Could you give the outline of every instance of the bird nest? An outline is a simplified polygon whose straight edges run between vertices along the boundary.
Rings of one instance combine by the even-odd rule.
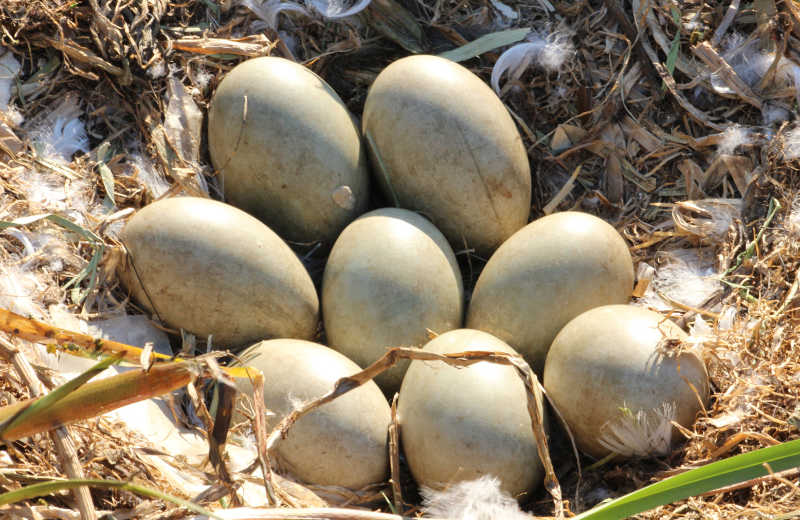
[[[221,189],[209,159],[204,128],[206,110],[217,85],[235,65],[254,56],[280,56],[303,64],[326,80],[358,118],[371,83],[387,64],[411,53],[462,53],[461,63],[494,87],[517,123],[529,155],[534,183],[531,221],[552,212],[581,211],[597,215],[613,225],[628,242],[637,274],[634,304],[657,310],[691,333],[689,341],[705,353],[712,381],[712,404],[676,448],[661,458],[597,464],[575,456],[568,442],[554,442],[551,453],[567,516],[673,475],[724,458],[799,438],[798,291],[800,261],[799,128],[796,123],[800,86],[800,6],[793,1],[756,0],[755,4],[657,0],[566,2],[546,0],[374,0],[360,13],[341,18],[354,4],[309,0],[305,3],[251,0],[5,0],[0,7],[0,221],[19,223],[0,232],[0,307],[43,321],[68,316],[85,324],[141,313],[119,286],[114,268],[124,255],[117,233],[135,211],[155,200],[180,194],[221,199]],[[56,449],[54,436],[38,435],[0,449],[2,488],[8,491],[38,481],[63,478],[76,461],[87,477],[135,482],[189,500],[197,497],[168,477],[170,467],[212,480],[214,470],[207,460],[155,463],[157,447],[121,422],[102,417],[72,426],[73,456]],[[799,468],[761,478],[643,512],[641,518],[771,518],[800,508]],[[337,506],[389,510],[390,487],[351,491],[300,486],[287,476],[281,486],[284,507]],[[180,518],[194,514],[185,508],[124,490],[92,489],[94,510],[119,517]],[[60,375],[40,365],[35,347],[6,335],[0,374],[0,405],[33,396],[10,351],[26,353],[45,386],[55,386]],[[2,512],[20,518],[78,518],[78,503],[71,493],[15,504]],[[202,424],[186,396],[167,400],[177,419],[190,430]],[[466,253],[459,256],[469,296],[486,261]],[[536,516],[553,516],[552,501],[544,489],[525,506]],[[407,473],[394,486],[406,489],[404,514],[412,514],[420,500]],[[318,284],[326,259],[307,256],[306,266]],[[213,510],[225,496],[209,492],[203,503]],[[173,343],[194,341],[171,330]]]

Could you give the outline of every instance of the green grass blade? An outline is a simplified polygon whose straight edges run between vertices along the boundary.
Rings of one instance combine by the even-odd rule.
[[[0,505],[19,503],[24,500],[28,500],[38,497],[51,495],[59,491],[72,489],[83,486],[110,489],[121,489],[136,494],[164,500],[183,507],[198,514],[205,515],[213,519],[221,520],[219,516],[215,515],[201,506],[146,487],[130,484],[126,482],[100,479],[75,479],[54,481],[31,485],[0,495]]]
[[[214,3],[213,1],[209,0],[200,0],[202,3],[207,5],[214,13],[217,20],[219,19],[220,15],[220,10],[219,6]]]
[[[673,75],[680,51],[681,25],[681,12],[672,4],[671,9],[674,20],[678,26],[672,45],[668,53],[666,62],[665,64],[670,74]],[[667,87],[666,83],[662,81],[662,91],[666,91]]]
[[[471,42],[456,49],[442,53],[440,57],[456,62],[460,62],[477,56],[486,52],[518,42],[524,39],[530,32],[531,28],[523,28],[521,29],[512,29],[485,35]]]
[[[8,430],[17,425],[23,423],[26,418],[43,411],[50,407],[80,387],[101,372],[124,357],[124,353],[120,352],[112,355],[95,365],[79,376],[69,381],[63,385],[57,388],[50,393],[34,401],[17,415],[12,417],[0,424],[0,438]]]
[[[570,520],[620,520],[645,511],[717,489],[765,476],[772,472],[779,472],[800,466],[800,439],[790,442],[742,454],[695,469],[649,486],[574,517]]]
[[[667,58],[666,62],[666,66],[672,76],[674,72],[680,50],[680,33],[677,33],[669,52]]]

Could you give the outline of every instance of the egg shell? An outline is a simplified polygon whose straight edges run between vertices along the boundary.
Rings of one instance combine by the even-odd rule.
[[[543,482],[544,470],[539,458],[527,404],[527,394],[523,383],[513,367],[481,362],[465,368],[456,368],[437,361],[413,361],[404,379],[397,408],[401,440],[407,463],[417,483],[435,489],[442,489],[449,483],[473,480],[489,474],[500,479],[501,489],[516,497],[533,491]],[[438,336],[424,347],[425,351],[442,354],[470,351],[494,351],[516,354],[514,350],[498,339],[480,331],[461,329]],[[545,429],[549,431],[549,423],[545,412]]]
[[[365,136],[369,133],[386,168],[384,173],[372,147],[368,144],[372,167],[379,185],[390,202],[397,196],[400,207],[427,214],[456,251],[470,248],[487,258],[508,238],[527,223],[531,200],[531,177],[527,153],[513,120],[495,93],[480,79],[461,65],[436,56],[410,56],[394,62],[381,72],[371,87],[365,105],[362,124]]]
[[[572,319],[586,311],[599,306],[628,303],[633,287],[633,263],[626,244],[614,228],[597,217],[577,212],[564,212],[538,219],[519,231],[500,248],[485,266],[476,284],[470,303],[465,326],[495,335],[520,353],[540,378],[543,372],[548,349],[559,331]]]
[[[687,335],[673,322],[652,311],[628,305],[613,305],[593,309],[572,320],[557,336],[547,357],[543,384],[571,429],[578,447],[596,459],[604,458],[612,452],[599,442],[606,423],[620,416],[620,409],[625,407],[635,414],[640,411],[651,414],[665,404],[675,405],[677,423],[691,430],[697,414],[709,403],[709,380],[703,360],[695,351],[684,349],[678,357],[675,350],[659,352],[659,344],[666,338],[685,340]],[[677,437],[677,429],[673,429],[673,439]],[[694,386],[696,394],[688,383]]]
[[[265,339],[280,338],[313,339],[319,320],[319,302],[312,280],[294,252],[265,225],[244,212],[223,203],[202,198],[174,197],[150,204],[136,213],[122,230],[121,237],[129,253],[127,260],[117,271],[123,286],[129,287],[133,300],[150,314],[156,314],[168,328],[187,330],[203,341],[213,334],[212,345],[219,349],[242,347]]]
[[[337,241],[328,260],[323,280],[322,297],[323,318],[329,346],[343,354],[365,369],[385,354],[387,347],[422,346],[430,339],[428,329],[440,334],[461,327],[463,318],[463,283],[455,256],[443,235],[425,218],[410,211],[394,208],[384,208],[365,214],[346,228]],[[401,361],[394,367],[380,374],[374,381],[391,397],[399,389],[409,361]]]
[[[285,469],[307,483],[326,486],[338,486],[353,490],[387,481],[389,477],[389,459],[388,428],[392,418],[389,405],[375,383],[371,381],[305,415],[292,426],[277,451]],[[239,356],[244,365],[259,369],[264,375],[264,406],[276,416],[267,418],[267,426],[270,431],[292,411],[296,403],[318,398],[330,391],[338,379],[356,374],[361,369],[344,356],[322,345],[300,340],[270,340],[255,345]],[[236,386],[252,400],[253,388],[250,380],[239,378]]]
[[[262,57],[245,61],[227,74],[214,94],[209,111],[208,138],[210,155],[215,169],[220,170],[227,202],[255,216],[287,241],[304,244],[322,240],[330,246],[342,230],[366,209],[368,201],[368,178],[367,163],[357,125],[338,96],[323,80],[303,66],[278,57]],[[244,121],[245,96],[247,100],[247,115]]]

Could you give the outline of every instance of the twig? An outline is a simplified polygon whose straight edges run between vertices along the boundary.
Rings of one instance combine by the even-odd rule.
[[[725,82],[728,86],[732,89],[745,101],[759,108],[762,108],[764,98],[755,92],[742,80],[731,66],[706,42],[702,42],[692,47],[692,51],[703,60],[710,69],[712,73],[717,73]]]
[[[29,390],[32,397],[39,397],[48,393],[46,389],[39,380],[26,356],[14,345],[0,335],[0,357],[11,363],[20,377],[25,383]],[[85,479],[77,454],[72,435],[67,427],[60,427],[49,432],[61,460],[66,474],[71,479]],[[83,486],[75,488],[74,493],[82,520],[96,520],[96,515],[89,487]]]
[[[725,281],[724,278],[736,270],[745,260],[749,260],[755,252],[756,244],[761,240],[766,229],[773,221],[778,211],[782,207],[780,203],[777,199],[773,198],[770,203],[769,213],[765,222],[757,235],[748,245],[747,249],[738,255],[736,265],[730,268],[720,276],[721,281]]]
[[[661,94],[658,81],[644,47],[644,41],[640,36],[639,32],[634,29],[617,0],[603,0],[606,6],[612,16],[619,24],[625,34],[633,43],[634,49],[647,76],[650,91],[654,99],[661,99]]]
[[[711,122],[709,116],[692,105],[681,92],[678,88],[673,78],[667,69],[659,63],[654,63],[657,72],[659,73],[678,103],[688,112],[690,116],[698,122],[704,125],[719,131],[725,131],[723,126]]]
[[[800,288],[800,269],[795,274],[795,280],[792,285],[781,307],[772,314],[772,318],[776,318],[782,314],[791,304],[797,296],[798,292]]]
[[[116,76],[122,76],[124,71],[118,67],[112,65],[87,49],[71,42],[61,41],[51,38],[44,38],[44,43],[61,51],[72,58],[102,69]]]
[[[715,48],[718,47],[720,41],[736,16],[741,0],[732,0],[732,1],[723,19],[717,28],[711,41],[711,45]]]
[[[397,417],[397,402],[399,395],[396,393],[392,401],[391,408],[391,415],[392,419],[389,428],[390,463],[392,487],[395,511],[398,515],[404,515],[404,507],[402,497],[402,491],[400,483],[399,437],[399,423]]]

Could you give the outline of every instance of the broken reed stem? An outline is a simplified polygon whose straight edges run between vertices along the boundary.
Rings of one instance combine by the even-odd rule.
[[[87,383],[51,406],[5,431],[3,435],[6,440],[15,440],[92,418],[127,405],[174,391],[183,387],[200,376],[202,372],[198,363],[190,361],[178,363],[156,365],[147,372],[140,370],[133,370],[108,378]],[[0,408],[0,421],[8,419],[29,405],[32,400],[25,400]]]
[[[404,515],[404,506],[402,498],[402,491],[400,483],[399,436],[399,423],[397,417],[397,403],[399,394],[395,392],[391,405],[391,422],[389,428],[390,467],[395,512],[400,515]]]
[[[273,507],[277,507],[278,503],[272,478],[272,474],[268,456],[267,444],[266,421],[265,408],[262,406],[254,406],[255,418],[255,433],[258,457],[258,463],[262,471],[262,474],[269,505]],[[263,389],[264,379],[260,371],[253,369],[248,369],[249,372],[255,370],[251,378],[252,385],[254,392],[253,398],[255,403],[264,403]]]
[[[714,35],[712,38],[711,43],[712,47],[717,48],[721,39],[722,38],[733,21],[738,11],[741,0],[732,0],[732,1],[722,21],[715,31]]]
[[[138,364],[140,361],[143,349],[125,344],[97,339],[89,335],[65,330],[20,315],[5,309],[0,308],[0,330],[21,339],[32,343],[53,344],[70,347],[76,345],[86,350],[89,355],[108,354],[126,352],[125,359]],[[156,352],[151,355],[157,359],[173,359],[167,356]]]
[[[14,345],[0,335],[0,357],[11,363],[17,373],[27,386],[32,397],[39,397],[46,394],[47,390],[36,375],[26,356]],[[65,472],[70,479],[84,479],[83,470],[78,458],[71,432],[63,426],[49,432]],[[74,489],[74,494],[82,520],[96,520],[96,515],[89,487],[81,486]]]
[[[471,351],[442,355],[411,347],[393,347],[376,362],[362,371],[352,376],[339,379],[328,393],[312,401],[305,403],[283,419],[274,429],[267,440],[268,453],[274,453],[288,434],[289,429],[301,418],[316,409],[365,384],[384,371],[391,367],[400,359],[406,359],[424,361],[440,361],[455,367],[465,367],[481,362],[513,366],[525,386],[527,395],[527,407],[531,418],[533,433],[536,440],[538,453],[546,472],[545,485],[553,497],[555,504],[555,517],[559,520],[564,518],[561,490],[552,465],[543,424],[543,413],[537,402],[543,402],[539,383],[529,366],[521,357],[499,352]]]

